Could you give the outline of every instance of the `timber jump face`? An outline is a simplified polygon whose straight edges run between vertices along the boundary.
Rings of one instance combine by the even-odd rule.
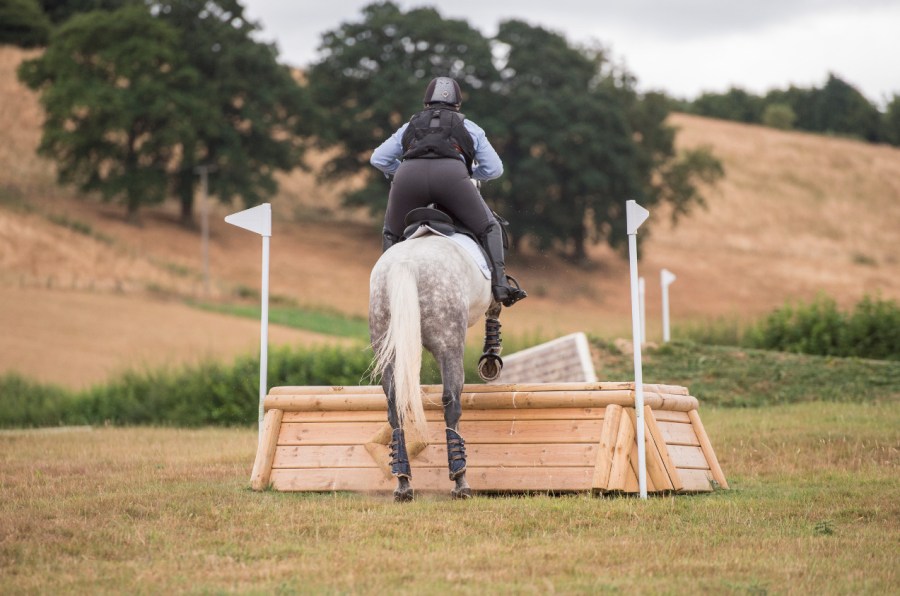
[[[643,417],[647,470],[647,490],[652,493],[698,493],[729,487],[698,414],[698,401],[682,386],[644,384],[644,417],[636,416],[634,382],[601,382],[597,383],[549,383],[465,386],[461,397],[463,412],[459,430],[467,439],[469,483],[475,493],[548,491],[552,492],[639,493],[636,421]],[[386,422],[386,405],[381,386],[327,387],[275,387],[265,398],[265,422],[251,478],[252,489],[288,491],[389,493],[394,487],[389,452],[391,428]],[[446,449],[440,385],[422,386],[428,429],[428,437],[408,436],[408,451],[417,492],[446,492],[448,486]]]

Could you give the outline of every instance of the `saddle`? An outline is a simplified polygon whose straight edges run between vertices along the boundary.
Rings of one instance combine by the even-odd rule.
[[[404,221],[404,230],[399,240],[407,240],[424,225],[438,232],[449,236],[453,234],[461,234],[469,237],[480,247],[489,263],[490,259],[484,246],[476,234],[436,203],[431,203],[430,206],[413,209],[406,214]],[[509,249],[509,242],[506,228],[510,223],[501,217],[496,212],[492,212],[501,227],[504,251]]]

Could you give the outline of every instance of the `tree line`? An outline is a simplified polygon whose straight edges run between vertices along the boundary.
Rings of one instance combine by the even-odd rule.
[[[894,93],[883,112],[851,84],[831,73],[823,86],[806,88],[791,86],[787,89],[772,89],[764,95],[756,95],[734,86],[724,93],[703,93],[693,101],[675,100],[672,105],[673,109],[699,115],[741,122],[759,124],[786,130],[794,129],[827,134],[842,135],[874,143],[886,143],[900,147],[900,95]]]
[[[391,1],[368,4],[358,17],[322,34],[318,59],[301,75],[278,63],[277,48],[253,39],[260,27],[246,18],[239,0],[2,0],[0,7],[31,5],[33,20],[41,16],[47,28],[44,53],[20,66],[19,77],[39,93],[47,115],[39,152],[58,161],[60,181],[125,205],[130,217],[137,218],[140,207],[174,197],[181,201],[183,220],[191,221],[198,166],[212,166],[209,191],[227,203],[237,198],[250,207],[275,193],[274,172],[303,166],[304,151],[310,147],[333,150],[320,175],[327,180],[364,173],[365,184],[345,198],[348,205],[368,205],[376,214],[384,210],[389,184],[367,161],[372,150],[420,108],[425,84],[435,76],[454,76],[463,87],[463,111],[485,129],[505,164],[506,175],[482,189],[489,204],[511,222],[516,244],[527,238],[533,246],[583,261],[591,244],[604,242],[618,248],[625,245],[624,202],[632,198],[649,208],[666,203],[675,219],[702,202],[700,183],[713,183],[724,174],[720,163],[707,148],[676,152],[676,130],[666,123],[672,101],[661,93],[638,94],[635,75],[613,62],[602,47],[576,47],[560,34],[515,19],[502,22],[496,35],[489,38],[464,20],[446,18],[433,8],[402,9]]]

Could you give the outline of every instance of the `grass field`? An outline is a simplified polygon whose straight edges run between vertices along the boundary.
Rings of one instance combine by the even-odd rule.
[[[664,593],[891,593],[900,581],[900,409],[891,401],[879,404],[811,403],[752,409],[702,408],[703,419],[732,489],[707,495],[638,499],[535,495],[453,502],[446,496],[425,496],[410,504],[395,504],[383,495],[254,493],[248,487],[256,434],[245,429],[80,428],[50,431],[4,431],[0,436],[0,591],[6,593],[233,593],[435,593],[453,589],[465,593],[643,592]]]

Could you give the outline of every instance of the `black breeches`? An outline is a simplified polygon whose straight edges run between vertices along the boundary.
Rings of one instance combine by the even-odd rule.
[[[412,209],[426,206],[431,203],[438,203],[453,214],[464,225],[476,234],[483,234],[489,226],[496,223],[494,216],[469,178],[465,164],[460,160],[449,158],[440,158],[430,159],[422,158],[403,161],[396,173],[390,191],[384,226],[387,231],[398,236],[403,233],[405,216]]]

